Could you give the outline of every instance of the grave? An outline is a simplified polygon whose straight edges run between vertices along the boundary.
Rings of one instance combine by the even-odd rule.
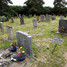
[[[61,15],[60,18],[60,20],[64,20],[64,16]]]
[[[34,29],[36,29],[38,25],[38,22],[36,17],[34,17],[33,22]]]
[[[24,16],[20,14],[19,13],[20,23],[22,25],[24,25]]]
[[[67,20],[59,20],[59,32],[62,33],[67,33]]]
[[[50,15],[46,14],[46,22],[50,22]]]
[[[32,55],[32,37],[28,35],[28,34],[21,31],[17,31],[19,32],[16,32],[17,41],[19,46],[23,46],[26,50],[26,52],[29,56]]]
[[[56,20],[56,16],[54,14],[52,17],[52,20]]]
[[[8,41],[13,41],[13,27],[7,26],[6,27],[6,31],[8,35]]]
[[[45,17],[46,16],[42,15],[40,17],[41,22],[44,22],[45,21]]]

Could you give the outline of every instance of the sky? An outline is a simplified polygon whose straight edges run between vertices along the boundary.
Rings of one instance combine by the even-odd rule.
[[[13,3],[13,5],[23,6],[24,4],[25,1],[26,3],[26,0],[11,0]],[[54,0],[42,0],[45,2],[44,6],[48,6],[53,7],[54,5],[53,4]]]

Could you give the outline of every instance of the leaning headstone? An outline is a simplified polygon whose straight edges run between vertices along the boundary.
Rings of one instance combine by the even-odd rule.
[[[0,26],[1,32],[5,33],[4,32],[4,27],[3,22],[0,22]]]
[[[8,26],[6,27],[8,36],[8,41],[13,41],[13,27]]]
[[[67,33],[67,20],[59,20],[59,32],[62,33]]]
[[[50,17],[47,13],[46,16],[46,22],[50,22]]]
[[[45,21],[45,16],[43,15],[39,16],[42,18],[40,18],[42,23],[43,22]]]
[[[20,14],[19,13],[20,23],[22,25],[24,25],[24,16]]]
[[[32,37],[30,36],[26,33],[19,31],[16,33],[17,41],[19,46],[24,46],[26,50],[26,53],[29,55],[33,54],[32,53]]]

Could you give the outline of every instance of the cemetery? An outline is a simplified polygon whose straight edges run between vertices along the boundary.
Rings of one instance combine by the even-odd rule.
[[[0,15],[0,67],[67,67],[67,15],[66,17],[60,13],[60,15],[53,14],[53,13],[51,14],[47,13],[49,10],[45,13],[34,12],[36,11],[35,9],[33,12],[33,7],[31,10],[32,11],[28,10],[33,14],[26,15],[24,12],[22,15],[23,9],[22,11],[17,11],[21,13],[15,13],[18,15],[14,16],[12,14],[10,18],[7,14],[7,17],[3,12],[3,15],[1,15],[1,13],[0,12],[1,17]],[[28,1],[25,3],[28,4]],[[55,6],[54,10],[56,8]],[[20,9],[21,10],[21,6]],[[18,8],[17,10],[19,10]],[[28,12],[26,13],[28,14]]]

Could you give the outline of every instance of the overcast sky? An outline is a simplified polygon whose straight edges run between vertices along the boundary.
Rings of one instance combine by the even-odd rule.
[[[26,0],[11,0],[13,3],[13,5],[18,5],[23,6],[23,5]],[[42,0],[45,2],[44,6],[48,6],[53,7],[53,4],[54,0]]]

